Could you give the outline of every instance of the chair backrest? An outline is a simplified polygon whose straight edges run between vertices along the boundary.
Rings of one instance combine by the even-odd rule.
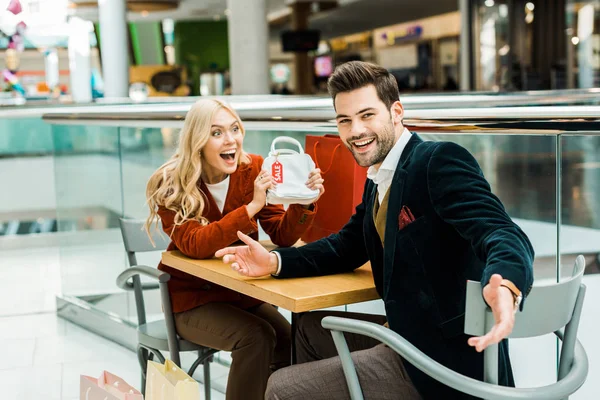
[[[154,246],[152,243],[148,235],[144,229],[145,220],[119,218],[120,226],[124,244],[129,259],[130,267],[137,264],[135,253],[140,252],[144,252],[166,250],[170,240],[167,235],[162,232],[162,227],[159,221],[156,230],[153,224],[150,231]]]
[[[125,249],[127,253],[130,268],[137,265],[136,252],[144,252],[166,250],[169,243],[169,238],[162,232],[162,228],[160,222],[157,229],[151,228],[151,234],[154,245],[152,243],[144,228],[145,221],[137,219],[128,219],[120,218],[119,221]],[[144,288],[138,275],[132,277],[132,281],[138,319],[138,324],[142,325],[146,323],[146,319],[145,304],[143,294]],[[163,304],[170,304],[170,299],[165,299],[164,296],[168,296],[168,290],[163,294],[161,289],[161,296]],[[145,288],[157,289],[159,285],[152,285]]]
[[[527,297],[523,311],[516,314],[515,325],[509,338],[521,338],[538,336],[554,332],[564,327],[571,319],[585,268],[585,260],[582,256],[578,256],[575,265],[572,277],[557,283],[546,285],[535,285]],[[466,297],[465,334],[480,336],[490,330],[494,323],[493,315],[483,300],[481,282],[468,281]],[[552,310],[551,314],[547,310]]]
[[[527,297],[523,311],[516,314],[514,329],[508,338],[522,338],[533,337],[551,333],[555,333],[566,327],[562,349],[562,353],[566,353],[565,357],[561,356],[561,363],[567,363],[569,368],[573,353],[585,288],[581,283],[585,267],[585,258],[580,255],[576,260],[572,276],[558,283],[538,285],[534,286]],[[491,311],[484,302],[482,294],[482,287],[480,282],[468,281],[467,286],[465,320],[465,333],[470,335],[479,336],[485,335],[493,326],[495,322]],[[486,349],[484,356],[486,373],[484,373],[486,382],[497,383],[497,356],[498,346],[492,346]],[[569,371],[562,365],[562,375]]]

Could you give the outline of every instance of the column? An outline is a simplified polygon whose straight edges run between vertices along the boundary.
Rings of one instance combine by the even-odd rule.
[[[73,101],[77,103],[86,103],[92,101],[91,80],[90,53],[90,43],[89,36],[91,32],[91,22],[85,21],[78,17],[72,17],[69,21],[69,30],[68,49],[70,77],[70,89]]]
[[[229,59],[232,95],[260,94],[269,94],[269,75],[268,24],[266,16],[266,0],[227,0],[228,10],[229,8],[228,25]]]
[[[44,51],[45,70],[46,83],[51,92],[53,88],[59,84],[59,66],[57,48],[50,48]]]
[[[579,40],[577,47],[578,67],[578,88],[592,88],[594,85],[594,69],[597,68],[594,64],[594,56],[593,51],[595,47],[593,41],[598,40],[593,34],[594,30],[595,12],[594,4],[589,3],[585,5],[578,10],[577,21],[577,36]]]
[[[471,83],[471,72],[472,74],[471,65],[472,42],[471,27],[471,23],[470,0],[459,0],[459,10],[461,19],[460,40],[460,48],[459,52],[460,56],[459,64],[460,70],[460,87],[461,91],[468,91],[472,90]]]
[[[310,94],[312,86],[312,69],[309,56],[307,52],[296,52],[294,55],[294,67],[295,90],[295,94]],[[296,2],[291,5],[292,10],[291,19],[291,27],[292,31],[300,31],[308,29],[308,20],[310,13],[311,2]]]
[[[105,93],[105,98],[111,98],[128,97],[129,83],[129,68],[128,45],[126,10],[126,0],[98,0],[102,65]]]

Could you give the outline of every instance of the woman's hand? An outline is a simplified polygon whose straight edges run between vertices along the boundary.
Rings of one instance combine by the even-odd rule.
[[[321,175],[321,169],[317,168],[310,172],[309,177],[306,183],[307,187],[312,190],[318,190],[319,194],[315,202],[316,203],[319,198],[324,194],[325,190],[323,185],[324,181]]]
[[[253,200],[248,204],[247,209],[248,214],[250,218],[254,217],[266,204],[266,193],[268,188],[274,188],[276,184],[273,177],[266,171],[262,170],[254,181],[254,191]]]

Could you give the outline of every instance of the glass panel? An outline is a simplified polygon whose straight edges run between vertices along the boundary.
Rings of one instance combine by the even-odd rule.
[[[22,154],[23,155],[46,154],[51,154],[53,150],[52,136],[50,126],[44,122],[41,118],[24,118],[20,119],[14,118],[0,118],[0,154],[1,156]]]
[[[600,84],[600,58],[599,54],[600,44],[600,5],[597,1],[587,0],[580,1],[568,0],[566,6],[567,45],[568,69],[573,86],[577,88],[587,88],[598,87]]]
[[[0,307],[0,312],[3,316],[45,312],[55,312],[55,295],[60,289],[58,253],[54,235],[56,228],[55,195],[51,129],[37,116],[22,118],[0,118],[0,270],[4,275],[3,295],[6,300]],[[4,115],[10,115],[12,111],[4,110]]]
[[[173,128],[140,128],[120,127],[123,189],[124,199],[123,198],[124,215],[128,218],[144,219],[148,217],[145,192],[148,179],[152,173],[172,156],[176,149],[180,130]]]
[[[581,254],[585,257],[586,265],[583,281],[587,288],[587,293],[583,308],[578,338],[582,342],[589,357],[593,359],[600,353],[600,345],[597,340],[599,307],[597,298],[600,291],[600,134],[593,131],[594,136],[585,136],[581,133],[562,136],[562,168],[561,175],[562,181],[561,192],[562,198],[560,236],[560,247],[561,253],[560,276],[563,280],[571,275],[574,261],[577,255]],[[577,393],[578,398],[594,398],[598,390],[598,384],[589,379]]]
[[[547,278],[556,279],[556,248],[557,240],[556,217],[556,135],[512,135],[508,134],[484,135],[462,134],[429,134],[419,133],[425,140],[435,140],[452,141],[466,148],[475,157],[491,187],[493,193],[499,197],[511,217],[525,232],[531,240],[536,256],[534,266],[536,279]]]
[[[27,235],[35,233],[46,233],[56,231],[55,194],[52,154],[53,150],[52,135],[50,126],[46,124],[38,117],[32,118],[0,118],[0,171],[5,171],[0,176],[0,188],[18,188],[7,195],[0,196],[0,236]],[[30,237],[19,242],[18,247],[30,247],[35,245],[36,238]],[[29,185],[22,185],[26,181]]]
[[[176,149],[180,130],[173,128],[143,128],[119,127],[121,144],[121,174],[123,186],[123,215],[127,218],[141,219],[145,220],[150,214],[146,203],[146,185],[149,178],[154,171],[170,158]],[[159,290],[145,292],[144,296],[148,321],[162,317]],[[156,267],[160,261],[162,251],[152,251],[154,252],[140,253],[136,254],[138,264]],[[135,318],[135,302],[133,297],[128,297],[129,304],[128,309],[132,311],[131,318]],[[142,278],[142,282],[157,282],[149,278]]]
[[[476,158],[494,193],[499,197],[511,217],[529,237],[535,251],[534,272],[536,285],[546,280],[556,282],[557,229],[556,206],[556,144],[557,140],[555,135],[513,135],[504,133],[493,135],[453,134],[441,135],[433,135],[421,134],[426,139],[452,141],[465,147]],[[536,338],[511,340],[510,349],[511,359],[518,387],[534,387],[555,382],[557,353],[556,338],[550,334]]]
[[[116,276],[127,266],[118,222],[118,218],[123,214],[123,206],[118,127],[63,126],[54,125],[52,129],[55,145],[55,179],[57,203],[58,230],[61,234],[60,239],[60,257],[62,288],[62,294],[66,296],[76,296],[88,301],[97,308],[108,311],[120,311],[123,301],[106,295],[119,292],[119,296],[128,297],[130,293],[124,294],[115,285]],[[127,312],[116,312],[122,316],[126,316]]]
[[[599,258],[600,252],[600,136],[568,135],[562,135],[562,167],[561,176],[562,180],[561,193],[561,238],[560,242],[561,256],[561,277],[567,277],[571,275],[573,265],[577,255],[582,254],[586,257],[586,275],[596,274],[600,272]],[[588,277],[591,280],[596,279],[597,275]]]

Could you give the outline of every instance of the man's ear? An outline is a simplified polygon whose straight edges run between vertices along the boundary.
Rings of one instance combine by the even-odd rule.
[[[396,124],[402,123],[404,115],[404,110],[403,106],[400,101],[397,101],[392,104],[390,112],[392,117],[393,123]]]

